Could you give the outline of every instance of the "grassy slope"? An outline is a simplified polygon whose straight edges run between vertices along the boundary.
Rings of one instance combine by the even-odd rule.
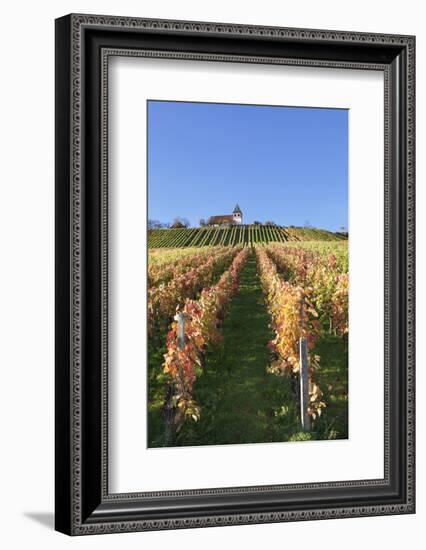
[[[315,422],[314,427],[313,439],[344,439],[348,437],[348,366],[347,359],[348,353],[347,344],[343,343],[341,338],[331,335],[325,335],[317,344],[314,352],[321,356],[321,365],[316,374],[316,380],[323,393],[323,399],[327,405],[323,412],[322,416]]]

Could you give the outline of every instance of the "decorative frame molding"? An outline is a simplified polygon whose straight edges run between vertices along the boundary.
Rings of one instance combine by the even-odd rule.
[[[300,29],[84,15],[70,15],[56,21],[56,424],[56,529],[74,535],[162,529],[410,513],[414,513],[414,267],[415,43],[414,37]],[[385,409],[385,475],[383,480],[371,480],[147,493],[108,494],[107,442],[108,366],[107,340],[108,299],[108,169],[107,135],[108,113],[108,58],[115,55],[251,63],[264,63],[383,71],[385,79]],[[187,499],[187,507],[180,512],[172,505],[177,496]],[[206,507],[212,508],[213,497],[216,511],[203,512]]]

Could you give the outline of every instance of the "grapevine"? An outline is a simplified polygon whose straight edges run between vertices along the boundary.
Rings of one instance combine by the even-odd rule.
[[[275,356],[269,368],[270,372],[277,374],[295,374],[300,372],[299,349],[299,338],[306,338],[308,350],[312,350],[322,331],[321,325],[317,318],[318,314],[311,300],[311,292],[300,286],[293,285],[280,277],[274,263],[262,247],[256,247],[257,262],[261,281],[265,293],[267,305],[272,321],[272,327],[275,333],[275,337],[270,343],[270,347]],[[314,369],[318,367],[320,359],[318,355],[311,357],[310,366],[310,384],[309,389],[310,403],[308,414],[313,418],[319,416],[326,404],[321,400],[322,392],[314,380]]]

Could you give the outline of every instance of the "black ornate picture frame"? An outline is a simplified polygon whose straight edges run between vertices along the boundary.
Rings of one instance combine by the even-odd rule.
[[[56,20],[56,465],[56,530],[71,535],[78,535],[166,529],[415,513],[414,392],[414,300],[415,56],[415,37],[407,36],[131,18],[72,14]],[[108,166],[107,143],[108,104],[107,83],[109,57],[128,56],[291,65],[382,71],[384,75],[385,142],[384,146],[385,276],[384,479],[332,482],[119,494],[108,492],[108,355],[107,351],[108,331],[108,242]]]

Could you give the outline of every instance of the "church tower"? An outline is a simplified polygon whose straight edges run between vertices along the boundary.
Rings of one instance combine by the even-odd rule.
[[[237,203],[233,211],[233,223],[236,224],[242,224],[242,217],[243,215],[241,210],[238,204]]]

